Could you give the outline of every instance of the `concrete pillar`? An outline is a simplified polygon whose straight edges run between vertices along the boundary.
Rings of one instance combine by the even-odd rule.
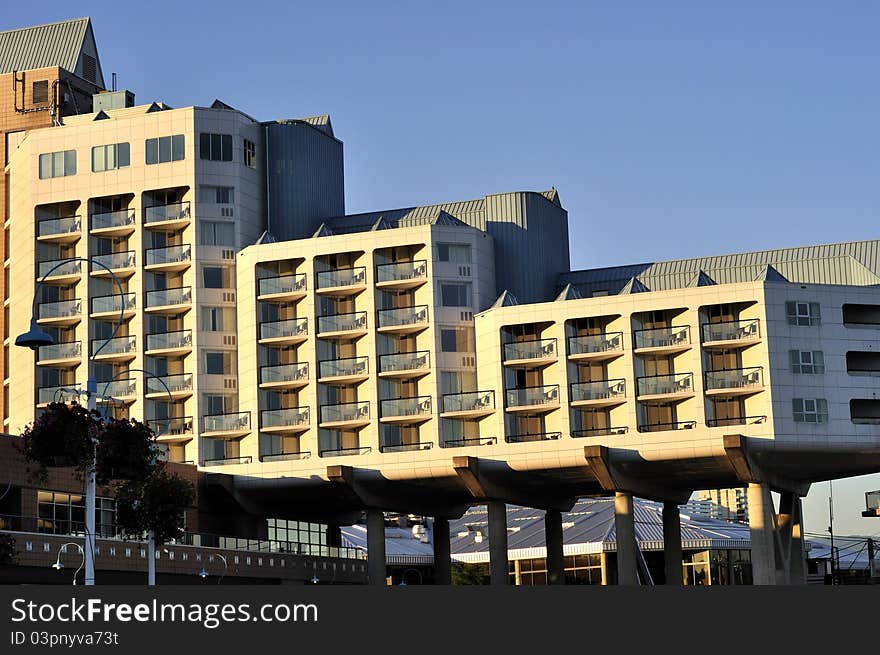
[[[748,487],[748,496],[749,518],[751,541],[751,556],[753,583],[757,585],[773,585],[777,584],[776,573],[776,562],[774,542],[775,538],[775,532],[773,522],[773,503],[769,487],[762,483],[750,483]]]
[[[438,585],[452,585],[451,570],[450,533],[449,520],[445,518],[435,517],[432,524],[432,535],[434,562],[434,583]]]
[[[789,557],[789,584],[794,585],[806,585],[806,558],[804,549],[803,534],[803,517],[802,500],[800,496],[795,496],[793,504],[793,512],[791,526],[791,533]]]
[[[682,550],[681,535],[680,514],[678,505],[673,502],[664,502],[662,514],[663,524],[665,584],[679,586],[683,584]]]
[[[608,554],[604,551],[600,553],[600,563],[601,585],[606,587],[609,583],[608,578]]]
[[[617,568],[619,585],[639,585],[638,568],[636,551],[637,547],[635,534],[632,493],[616,492],[614,502],[616,538],[617,542]]]
[[[547,576],[547,581],[549,585],[565,584],[562,515],[559,510],[547,510],[545,514],[545,533]]]
[[[521,586],[522,582],[521,573],[521,560],[515,559],[513,563],[514,565],[514,586]]]
[[[508,558],[507,519],[505,503],[500,501],[491,501],[487,503],[490,556],[490,585],[509,585]]]
[[[368,573],[368,581],[370,585],[385,586],[386,581],[385,529],[383,511],[376,509],[370,509],[366,511],[367,525]]]

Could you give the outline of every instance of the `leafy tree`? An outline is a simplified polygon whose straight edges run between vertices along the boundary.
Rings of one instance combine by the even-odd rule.
[[[116,519],[125,536],[138,539],[152,530],[156,545],[160,545],[181,535],[184,525],[184,509],[192,505],[195,495],[192,483],[174,474],[170,474],[160,465],[148,477],[123,482],[116,488]]]
[[[452,567],[451,576],[453,585],[488,585],[490,581],[489,564],[477,563],[473,563],[453,562]]]
[[[101,425],[97,455],[96,476],[100,484],[113,479],[137,480],[147,477],[153,468],[158,452],[153,432],[144,424],[134,419],[129,420],[111,419]]]

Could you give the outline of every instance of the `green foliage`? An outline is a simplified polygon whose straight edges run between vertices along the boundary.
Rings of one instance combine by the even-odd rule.
[[[68,404],[52,402],[37,419],[22,432],[22,452],[27,461],[36,466],[35,473],[38,479],[45,480],[48,467],[74,466],[81,475],[86,472],[93,456],[93,438],[97,437],[100,415],[95,411],[91,411],[75,403]]]
[[[117,524],[128,538],[140,538],[152,529],[157,546],[181,535],[184,524],[184,510],[193,504],[195,496],[193,485],[188,481],[174,474],[167,473],[163,467],[157,467],[148,477],[138,480],[130,480],[120,484],[116,491],[116,516]]]
[[[0,533],[0,564],[13,564],[16,560],[16,543],[13,535]]]
[[[490,581],[489,564],[477,563],[473,564],[460,562],[453,562],[452,566],[451,575],[453,585],[488,585]]]
[[[129,420],[111,419],[103,423],[99,432],[99,443],[97,454],[96,476],[100,485],[114,479],[134,480],[147,477],[153,468],[155,459],[158,453],[153,432],[144,424],[134,419]]]

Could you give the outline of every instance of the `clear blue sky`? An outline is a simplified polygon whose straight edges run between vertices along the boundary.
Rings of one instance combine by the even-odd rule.
[[[0,15],[0,30],[84,15],[92,17],[105,77],[118,71],[120,88],[135,90],[139,102],[162,100],[173,106],[210,103],[216,96],[261,120],[329,113],[345,148],[347,211],[354,212],[477,197],[494,192],[557,187],[570,216],[573,267],[587,267],[877,237],[880,93],[877,77],[880,4],[872,2],[629,2],[625,3],[481,1],[407,2],[250,2],[155,0],[148,3],[10,3]],[[880,488],[880,475],[836,484],[835,531],[879,533],[880,519],[858,519],[865,489]],[[807,497],[808,531],[827,529],[827,483]]]

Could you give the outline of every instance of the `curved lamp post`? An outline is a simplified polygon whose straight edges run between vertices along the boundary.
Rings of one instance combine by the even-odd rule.
[[[218,580],[217,584],[220,584],[228,569],[228,564],[225,556],[221,554],[214,555],[220,559],[224,565],[224,569]],[[209,574],[207,570],[203,564],[201,569],[198,574],[202,579],[207,578]]]
[[[60,261],[48,271],[38,280],[34,293],[29,331],[16,337],[14,345],[29,348],[36,352],[42,346],[54,345],[55,341],[51,335],[41,329],[37,321],[38,295],[46,280],[53,272],[64,265],[75,261],[84,262],[88,265],[94,264],[105,269],[110,275],[119,290],[121,302],[119,319],[111,334],[97,350],[89,357],[88,376],[86,386],[87,408],[91,411],[96,409],[97,384],[93,375],[93,365],[95,358],[114,337],[124,321],[124,300],[125,292],[120,280],[105,263],[89,257],[70,257]],[[95,466],[96,454],[94,453],[87,474],[85,520],[86,518],[86,546],[84,550],[85,586],[94,585],[95,521],[95,505],[96,487]]]
[[[74,546],[78,549],[82,559],[80,566],[75,570],[72,584],[76,586],[76,576],[83,567],[86,561],[85,552],[83,548],[80,544],[73,542],[68,542],[61,545],[56,558],[56,562],[51,567],[60,571],[63,567],[61,560],[62,551],[68,546]]]

